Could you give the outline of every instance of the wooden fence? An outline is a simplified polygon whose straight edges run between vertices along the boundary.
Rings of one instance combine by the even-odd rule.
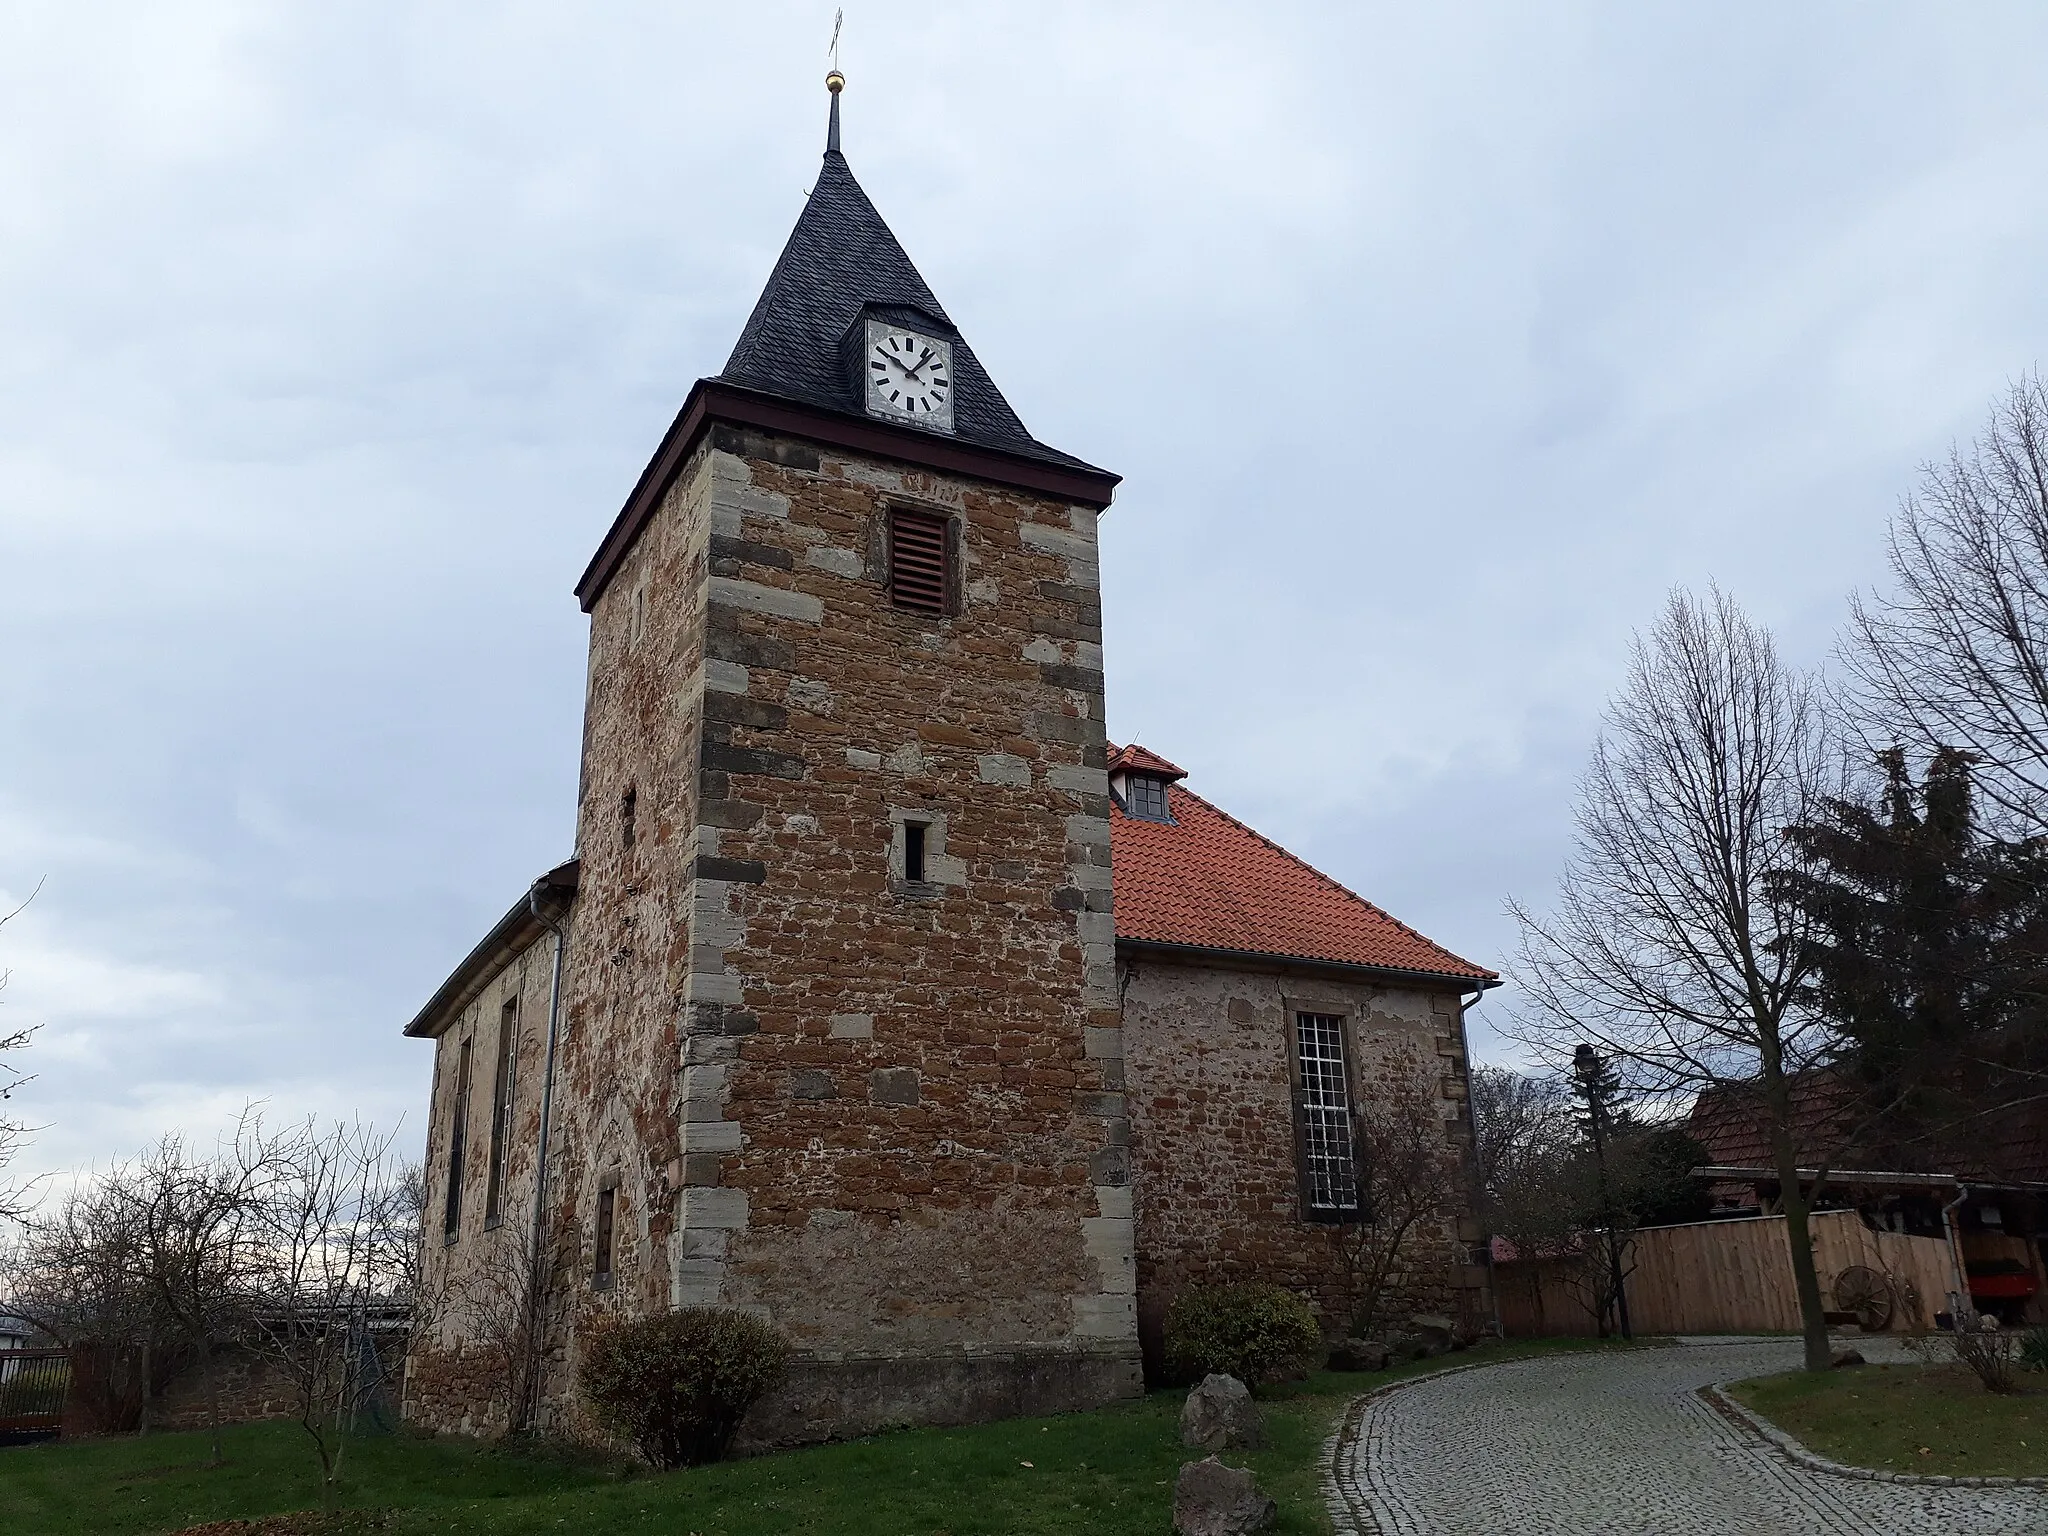
[[[1633,1330],[1643,1334],[1694,1334],[1798,1331],[1800,1318],[1782,1217],[1774,1216],[1645,1229],[1638,1234],[1627,1292]],[[1830,1211],[1811,1216],[1816,1264],[1827,1305],[1834,1307],[1831,1289],[1837,1274],[1852,1266],[1865,1266],[1891,1277],[1895,1294],[1918,1296],[1921,1327],[1930,1326],[1955,1283],[1948,1244],[1943,1240],[1872,1231],[1854,1211]],[[1496,1288],[1503,1327],[1508,1336],[1592,1335],[1596,1330],[1583,1286],[1575,1283],[1576,1260],[1505,1261],[1496,1266]],[[1899,1331],[1915,1325],[1904,1305],[1895,1307],[1891,1328]]]

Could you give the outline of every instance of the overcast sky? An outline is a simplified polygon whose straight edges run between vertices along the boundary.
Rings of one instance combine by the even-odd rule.
[[[1453,949],[1499,965],[1512,942],[1503,897],[1545,898],[1565,846],[1571,790],[1630,639],[1672,584],[1721,580],[1803,660],[1824,660],[1849,590],[1879,578],[1882,523],[1920,461],[1973,432],[1995,394],[2048,353],[2048,117],[2039,104],[2048,10],[2036,5],[1106,5],[847,5],[845,135],[851,166],[1035,435],[1127,476],[1103,529],[1110,726],[1188,767],[1193,786]],[[358,1110],[419,1138],[431,1048],[398,1032],[450,967],[571,839],[585,628],[569,590],[694,378],[719,369],[817,172],[831,4],[325,5],[0,0],[0,896],[40,895],[0,936],[6,1023],[42,1023],[19,1109],[46,1124],[30,1164],[75,1167],[180,1127],[205,1134],[249,1098],[286,1112]]]

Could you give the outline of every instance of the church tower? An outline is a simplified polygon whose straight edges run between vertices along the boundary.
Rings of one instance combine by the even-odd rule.
[[[593,1304],[636,1315],[680,1305],[742,1307],[772,1320],[800,1351],[788,1383],[751,1432],[780,1441],[1089,1405],[1139,1391],[1127,1126],[1114,948],[1096,525],[1118,479],[1029,435],[857,182],[840,147],[838,74],[818,181],[723,371],[696,384],[576,588],[591,625],[573,908],[567,939],[545,1200]],[[573,1338],[547,1392],[566,1392]]]

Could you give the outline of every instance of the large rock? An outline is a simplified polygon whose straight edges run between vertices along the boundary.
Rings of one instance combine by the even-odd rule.
[[[1360,1372],[1382,1371],[1391,1363],[1391,1352],[1385,1342],[1354,1338],[1347,1338],[1334,1345],[1328,1358],[1328,1369],[1333,1371]]]
[[[1188,1394],[1181,1417],[1182,1444],[1215,1452],[1226,1449],[1258,1449],[1263,1443],[1263,1430],[1259,1414],[1246,1385],[1230,1375],[1210,1374]]]
[[[1421,1333],[1396,1331],[1388,1333],[1384,1341],[1392,1362],[1397,1364],[1428,1358],[1438,1352]]]
[[[1275,1503],[1260,1490],[1249,1471],[1227,1467],[1213,1457],[1183,1465],[1175,1489],[1173,1508],[1174,1529],[1182,1536],[1244,1536],[1264,1529],[1275,1516]]]
[[[1432,1315],[1417,1315],[1410,1318],[1410,1327],[1423,1341],[1430,1356],[1440,1355],[1451,1350],[1457,1341],[1457,1331],[1455,1323],[1447,1317]]]

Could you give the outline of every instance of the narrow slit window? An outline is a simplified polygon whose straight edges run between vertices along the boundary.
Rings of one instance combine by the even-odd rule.
[[[471,1073],[472,1040],[466,1039],[460,1043],[451,1133],[447,1189],[444,1216],[444,1240],[452,1243],[458,1235],[461,1221]]]
[[[607,1187],[598,1191],[593,1270],[593,1286],[598,1289],[609,1289],[613,1283],[615,1232],[615,1188]]]
[[[1311,1212],[1330,1218],[1356,1212],[1359,1207],[1356,1160],[1345,1058],[1342,1015],[1301,1012],[1296,1015],[1297,1046],[1301,1091],[1302,1178],[1306,1205]]]
[[[948,519],[942,515],[914,509],[892,508],[889,515],[888,582],[891,603],[904,609],[938,615],[945,614],[951,581]]]
[[[922,882],[926,880],[926,849],[927,827],[921,823],[907,822],[904,827],[904,879],[911,882]]]
[[[620,839],[622,849],[629,849],[634,845],[636,834],[637,788],[629,786],[622,794],[619,807]]]
[[[493,1096],[485,1218],[487,1226],[501,1221],[503,1184],[510,1143],[509,1124],[513,1104],[518,1020],[517,998],[508,998],[501,1008],[496,1064],[493,1077]]]

